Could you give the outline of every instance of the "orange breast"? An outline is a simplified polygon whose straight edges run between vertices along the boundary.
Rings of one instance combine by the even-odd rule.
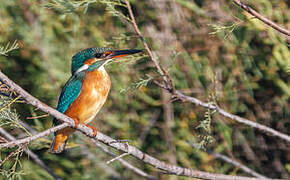
[[[109,76],[103,67],[102,67],[98,69],[87,73],[86,77],[83,81],[82,89],[80,94],[77,98],[69,107],[64,114],[65,114],[70,117],[79,121],[79,123],[83,123],[86,124],[93,120],[93,119],[106,101],[110,89],[111,83],[110,78]]]

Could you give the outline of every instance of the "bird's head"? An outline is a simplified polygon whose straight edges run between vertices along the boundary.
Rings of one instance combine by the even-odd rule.
[[[72,58],[72,63],[71,70],[72,74],[75,74],[82,71],[91,71],[97,69],[101,67],[111,60],[128,55],[138,53],[143,51],[141,50],[113,50],[109,48],[99,47],[94,47],[96,48],[91,48],[85,49],[75,54]]]

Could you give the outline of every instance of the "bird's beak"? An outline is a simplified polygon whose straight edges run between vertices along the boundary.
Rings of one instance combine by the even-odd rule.
[[[113,59],[126,56],[129,55],[141,52],[143,52],[143,50],[137,50],[131,49],[133,50],[115,50],[111,51],[111,54],[107,56],[106,60],[107,59]]]

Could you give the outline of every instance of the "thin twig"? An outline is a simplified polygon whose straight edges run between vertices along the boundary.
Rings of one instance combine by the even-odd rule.
[[[127,168],[130,169],[135,172],[135,173],[140,175],[144,177],[149,180],[155,180],[155,178],[154,178],[141,170],[136,167],[132,165],[126,161],[122,159],[118,159],[119,162]],[[110,151],[108,148],[104,146],[96,140],[95,139],[91,139],[94,144],[98,147],[104,152],[110,155],[111,156],[116,157],[117,155]]]
[[[144,162],[153,166],[157,168],[168,172],[175,175],[191,177],[207,179],[224,180],[230,180],[234,179],[239,180],[246,180],[255,179],[257,178],[252,178],[240,176],[236,176],[212,173],[184,168],[166,163],[155,158],[141,151],[137,148],[133,146],[127,144],[121,143],[110,143],[112,142],[116,142],[116,140],[99,132],[98,132],[96,137],[91,129],[91,128],[81,124],[80,123],[76,129],[93,139],[98,140],[116,149],[120,150],[124,152],[130,152],[130,156],[131,155],[139,159]],[[0,79],[6,84],[14,91],[20,95],[30,104],[51,115],[61,121],[66,122],[62,124],[47,130],[34,136],[14,141],[8,143],[0,144],[0,149],[6,147],[14,146],[29,142],[36,139],[40,137],[46,136],[47,134],[51,133],[68,126],[74,126],[74,121],[70,118],[54,109],[39,101],[39,100],[32,96],[12,81],[5,75],[0,71]]]
[[[18,149],[12,152],[7,156],[0,162],[0,167],[8,160],[12,157],[17,154],[21,151],[23,150],[23,146],[19,146]]]
[[[38,156],[28,149],[24,149],[24,152],[30,157],[39,165],[44,169],[56,180],[60,180],[62,179],[58,176],[47,166],[45,164]],[[0,133],[5,136],[5,137],[11,141],[15,141],[16,139],[2,128],[0,126]],[[20,145],[19,147],[21,147]]]
[[[173,84],[170,85],[168,84],[173,82],[171,81],[168,82],[168,81],[166,77],[168,74],[160,65],[158,61],[153,55],[152,51],[150,50],[149,46],[146,41],[144,37],[138,27],[136,21],[130,4],[128,0],[125,0],[126,5],[131,19],[132,21],[132,23],[137,34],[140,38],[146,50],[149,55],[150,58],[153,62],[159,73],[162,76],[165,83],[168,88],[172,88],[174,87]]]
[[[17,97],[10,102],[6,105],[1,108],[0,111],[0,112],[4,109],[9,107],[21,97],[22,96],[19,96]]]
[[[127,152],[125,153],[124,153],[106,162],[106,164],[109,164],[115,161],[116,160],[118,160],[124,157],[125,156],[129,155],[129,153]]]
[[[262,15],[250,7],[246,4],[239,0],[233,0],[234,3],[249,13],[254,16],[258,19],[264,23],[268,25],[274,29],[285,35],[290,36],[290,31],[278,25],[272,21],[266,18]]]
[[[142,132],[140,133],[139,140],[140,143],[143,144],[149,132],[156,122],[160,115],[161,111],[159,109],[154,111],[151,119],[148,125],[144,127]]]
[[[64,123],[59,125],[42,132],[35,135],[24,138],[23,139],[15,140],[5,143],[0,144],[0,149],[8,147],[12,147],[20,145],[25,143],[29,143],[35,140],[48,135],[57,131],[66,127],[70,126],[70,124],[66,123]]]
[[[270,179],[258,173],[244,165],[235,160],[228,157],[222,154],[214,152],[215,151],[198,148],[198,145],[190,143],[191,146],[197,149],[202,150],[211,155],[215,156],[215,158],[220,159],[235,166],[239,168],[243,171],[255,177],[266,179]]]
[[[253,128],[255,128],[267,134],[278,137],[288,142],[290,142],[290,136],[286,134],[282,133],[271,128],[255,122],[249,120],[230,113],[219,107],[209,103],[206,103],[196,98],[185,95],[179,91],[177,89],[176,91],[176,96],[181,100],[184,102],[186,101],[200,106],[214,110],[215,110],[220,114],[233,120],[238,122],[249,126]],[[156,81],[153,82],[160,87],[168,90],[169,91],[165,86],[161,84]]]
[[[26,119],[37,119],[45,117],[48,117],[49,116],[48,112],[47,114],[36,116],[30,117],[26,117]]]
[[[176,91],[176,93],[180,99],[184,100],[182,101],[187,101],[210,109],[215,110],[220,114],[231,119],[243,124],[247,125],[253,128],[255,128],[267,134],[278,137],[288,142],[290,142],[290,136],[286,134],[280,132],[264,125],[260,124],[244,118],[238,116],[230,113],[219,107],[208,103],[202,102],[202,101],[198,99],[193,97],[187,96],[178,91]]]

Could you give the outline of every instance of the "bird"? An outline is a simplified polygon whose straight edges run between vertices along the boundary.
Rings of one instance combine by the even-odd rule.
[[[63,113],[73,119],[75,123],[75,127],[69,127],[56,131],[50,147],[50,152],[55,153],[60,153],[64,151],[66,143],[70,135],[74,132],[80,122],[93,130],[93,135],[96,136],[97,132],[96,128],[87,124],[91,122],[105,103],[111,87],[110,77],[104,67],[108,62],[113,61],[118,58],[137,53],[142,52],[142,50],[133,49],[123,50],[112,50],[111,48],[103,47],[94,47],[85,49],[75,54],[71,60],[71,76],[62,89],[58,102],[57,109],[59,112]],[[61,123],[57,119],[53,119],[53,125],[55,126]]]

